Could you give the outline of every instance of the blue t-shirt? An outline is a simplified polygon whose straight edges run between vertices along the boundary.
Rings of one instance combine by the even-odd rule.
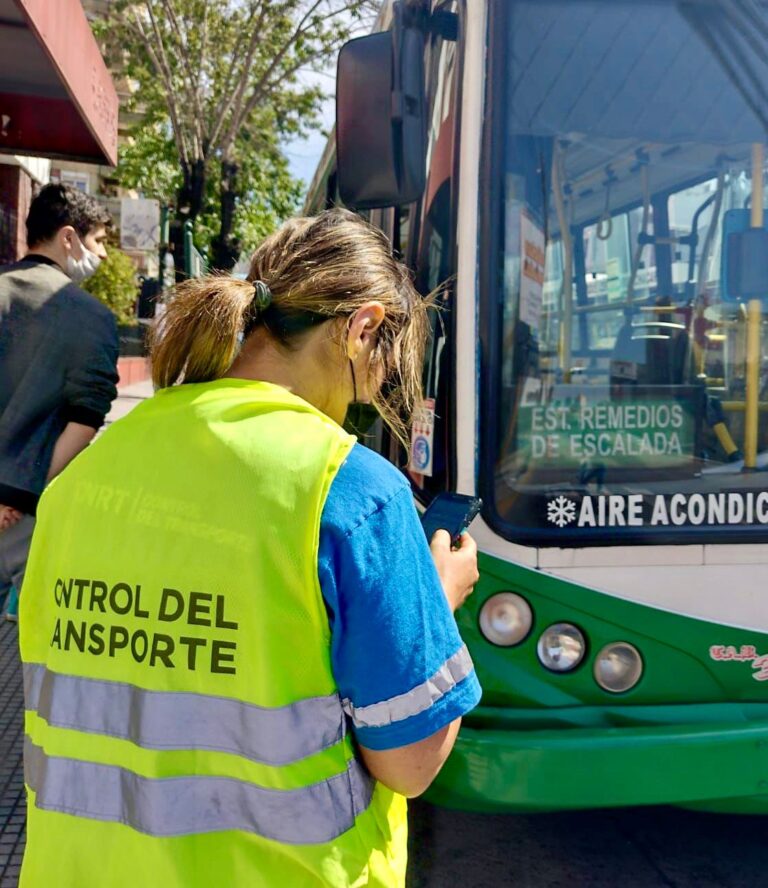
[[[318,566],[321,589],[329,612],[332,634],[332,668],[357,738],[363,746],[376,750],[392,749],[424,739],[476,706],[480,697],[479,683],[441,586],[413,501],[410,487],[401,473],[381,456],[356,443],[331,485],[321,519]]]

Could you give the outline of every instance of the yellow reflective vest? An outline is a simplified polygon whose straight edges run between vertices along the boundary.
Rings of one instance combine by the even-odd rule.
[[[281,387],[261,382],[229,379],[162,390],[104,433],[44,492],[21,599],[20,641],[25,683],[25,777],[28,794],[28,833],[21,888],[174,886],[403,886],[406,834],[405,800],[371,779],[356,757],[330,664],[330,630],[318,580],[317,557],[321,513],[331,482],[355,441],[331,420]]]

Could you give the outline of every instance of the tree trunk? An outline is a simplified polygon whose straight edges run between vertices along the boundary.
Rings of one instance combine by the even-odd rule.
[[[182,165],[184,177],[182,186],[178,193],[177,213],[185,219],[195,219],[199,214],[202,208],[206,182],[206,164],[204,159],[198,158],[190,165]]]
[[[237,183],[238,165],[224,160],[221,165],[220,176],[220,188],[221,204],[220,227],[219,233],[212,243],[212,264],[215,269],[225,271],[231,271],[238,259],[241,249],[240,241],[232,233],[237,196]]]
[[[176,282],[178,283],[188,278],[187,269],[189,262],[186,252],[184,233],[184,224],[188,221],[193,221],[199,214],[202,208],[206,182],[206,167],[204,159],[197,159],[192,165],[182,164],[183,176],[183,183],[177,194],[176,214],[169,226],[169,236],[174,256]]]

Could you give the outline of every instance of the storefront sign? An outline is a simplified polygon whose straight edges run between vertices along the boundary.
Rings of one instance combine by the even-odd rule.
[[[122,248],[135,251],[156,251],[159,245],[160,233],[160,208],[158,200],[124,198],[121,202],[120,236]]]
[[[547,461],[561,466],[590,462],[612,467],[646,465],[656,467],[677,465],[689,461],[693,454],[695,425],[694,418],[684,401],[571,402],[519,408],[519,449],[524,450],[539,465]]]

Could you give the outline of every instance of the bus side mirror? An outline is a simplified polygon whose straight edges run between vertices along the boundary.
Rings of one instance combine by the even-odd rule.
[[[404,26],[396,3],[393,30],[354,39],[344,45],[339,54],[337,73],[336,116],[337,169],[339,192],[342,202],[351,209],[362,209],[395,206],[415,201],[421,194],[425,187],[426,142],[424,67],[424,37],[421,30]]]

